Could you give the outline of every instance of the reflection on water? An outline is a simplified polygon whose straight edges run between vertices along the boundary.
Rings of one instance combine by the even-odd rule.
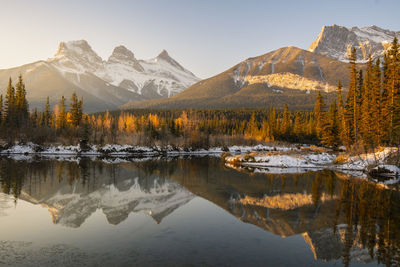
[[[221,224],[229,222],[226,218],[210,206],[218,206],[244,223],[246,228],[240,228],[243,234],[251,235],[253,225],[265,231],[265,237],[259,236],[245,244],[229,244],[239,250],[241,246],[252,246],[261,240],[267,244],[272,238],[265,230],[283,238],[302,237],[301,244],[298,238],[291,242],[300,250],[305,243],[318,265],[339,262],[346,266],[360,263],[381,264],[391,266],[400,264],[400,196],[398,188],[384,188],[362,179],[355,179],[330,171],[309,172],[298,174],[256,174],[241,172],[226,168],[219,159],[205,158],[189,159],[162,159],[114,164],[108,164],[101,161],[82,159],[78,161],[39,160],[17,161],[5,158],[0,159],[0,178],[3,194],[0,195],[0,228],[2,217],[7,217],[10,207],[19,206],[20,202],[38,205],[47,209],[54,224],[77,229],[101,210],[109,224],[119,226],[132,214],[145,214],[152,217],[156,224],[163,224],[163,219],[169,216],[173,217],[177,209],[186,205],[194,199],[199,197],[210,202],[202,205],[206,211],[202,216],[209,217],[222,217]],[[191,213],[184,214],[184,221],[179,222],[180,227],[190,221]],[[244,254],[241,258],[252,257],[262,256]],[[291,264],[280,259],[279,263],[286,265]],[[177,238],[177,234],[170,234],[171,239]],[[206,253],[203,247],[198,253]],[[216,262],[205,262],[210,265]]]

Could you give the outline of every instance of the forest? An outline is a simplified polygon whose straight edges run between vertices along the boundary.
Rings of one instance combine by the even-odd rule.
[[[290,111],[286,104],[283,110],[278,110],[271,106],[264,109],[197,109],[175,110],[131,110],[89,114],[84,113],[84,100],[73,93],[68,103],[65,97],[61,98],[58,105],[50,106],[48,96],[43,111],[29,110],[29,104],[26,98],[26,87],[21,74],[14,86],[10,78],[4,99],[0,95],[0,136],[6,145],[16,141],[23,142],[33,142],[39,144],[57,143],[67,145],[80,143],[81,145],[114,143],[152,146],[156,145],[201,148],[220,146],[251,144],[277,141],[297,143],[319,144],[336,149],[343,145],[347,147],[368,150],[384,145],[400,145],[400,57],[398,40],[395,38],[381,61],[378,57],[375,61],[370,58],[365,67],[359,67],[357,63],[356,50],[352,50],[349,60],[349,72],[350,82],[346,97],[339,80],[337,88],[337,99],[327,104],[322,94],[318,93],[313,111]]]

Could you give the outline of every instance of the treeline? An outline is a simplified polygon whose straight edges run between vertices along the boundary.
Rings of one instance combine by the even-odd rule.
[[[350,77],[349,88],[345,101],[342,95],[342,87],[339,80],[337,91],[337,99],[330,104],[328,112],[325,112],[325,104],[323,99],[320,94],[317,98],[314,111],[316,120],[316,127],[317,135],[324,145],[335,147],[342,144],[348,147],[357,146],[369,149],[382,145],[400,145],[400,57],[398,40],[395,37],[392,44],[383,57],[383,63],[378,57],[374,62],[370,57],[367,63],[365,71],[358,67],[356,63],[356,50],[352,49],[350,57],[350,67],[349,72]]]
[[[84,114],[83,109],[83,100],[73,93],[68,105],[65,97],[61,98],[58,105],[51,107],[48,96],[43,111],[34,110],[28,111],[29,105],[26,99],[26,89],[21,75],[15,87],[10,79],[4,103],[0,103],[1,117],[1,138],[8,142],[18,141],[27,142],[31,141],[39,144],[48,143],[77,144],[86,145],[90,143],[97,144],[115,143],[152,146],[156,145],[165,146],[170,145],[175,146],[199,148],[206,148],[212,146],[224,146],[238,144],[253,144],[261,142],[281,141],[314,143],[318,142],[315,128],[316,122],[312,112],[290,112],[286,104],[284,111],[277,110],[272,106],[268,109],[214,109],[168,110],[135,110],[123,112],[109,112],[93,114]]]

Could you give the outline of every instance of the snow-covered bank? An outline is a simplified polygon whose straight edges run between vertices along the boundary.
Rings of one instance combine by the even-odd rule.
[[[232,164],[239,164],[243,166],[262,167],[268,167],[291,168],[320,168],[329,164],[333,163],[336,157],[334,154],[322,153],[316,153],[302,154],[298,153],[290,154],[272,153],[268,153],[262,154],[255,153],[251,154],[244,154],[232,156],[225,157],[226,162]]]
[[[400,169],[396,166],[388,164],[388,160],[397,150],[394,148],[384,148],[374,153],[363,154],[356,156],[350,157],[343,155],[338,156],[333,153],[305,151],[267,152],[268,153],[257,152],[235,155],[225,157],[225,163],[227,167],[233,168],[239,171],[246,170],[261,173],[268,173],[272,174],[277,173],[299,173],[306,172],[310,170],[317,171],[315,170],[329,169],[345,173],[353,176],[362,177],[369,177],[377,183],[388,185],[395,184],[400,182]]]
[[[386,147],[374,153],[369,153],[361,154],[356,156],[346,157],[342,159],[342,161],[337,166],[338,169],[349,170],[355,170],[364,171],[370,166],[380,165],[385,164],[387,160],[392,154],[397,152],[397,148],[391,147]]]
[[[169,154],[170,155],[190,155],[213,154],[221,154],[225,152],[229,152],[233,154],[244,153],[251,151],[288,151],[295,150],[298,148],[292,147],[258,145],[254,146],[244,146],[216,147],[205,149],[184,148],[171,146],[161,147],[157,146],[151,147],[126,145],[110,144],[103,146],[92,145],[87,149],[83,150],[79,145],[75,146],[66,146],[60,145],[42,146],[31,143],[25,144],[16,144],[10,147],[4,148],[0,150],[0,155],[61,155],[102,156],[118,157],[121,156],[153,156]]]

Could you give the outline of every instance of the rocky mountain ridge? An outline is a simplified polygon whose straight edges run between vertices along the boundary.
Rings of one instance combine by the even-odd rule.
[[[312,43],[308,49],[308,51],[313,52],[336,59],[342,61],[348,61],[348,57],[353,47],[357,49],[357,55],[358,61],[364,62],[368,60],[370,54],[372,58],[381,57],[383,54],[390,45],[394,37],[400,38],[400,31],[394,31],[383,29],[377,26],[373,25],[365,27],[354,27],[348,28],[334,24],[330,26],[323,26],[316,40]]]

